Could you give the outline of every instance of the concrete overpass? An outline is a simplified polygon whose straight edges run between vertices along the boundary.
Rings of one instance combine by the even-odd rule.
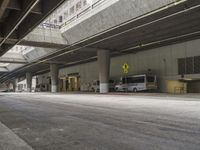
[[[0,63],[8,63],[21,64],[26,64],[27,62],[25,59],[15,58],[4,57],[0,57]]]
[[[200,100],[200,46],[199,30],[200,26],[200,0],[106,0],[96,0],[93,5],[75,16],[75,20],[70,20],[61,28],[65,41],[57,40],[64,43],[60,45],[51,39],[35,38],[39,34],[35,35],[31,33],[27,35],[25,44],[42,46],[29,49],[17,49],[19,53],[10,51],[0,58],[0,102],[0,150],[20,150],[25,149],[36,150],[95,150],[99,149],[104,150],[157,150],[198,150],[200,145]],[[116,91],[108,94],[110,81],[115,82],[123,88],[123,92]],[[72,0],[73,6],[69,5],[69,9],[74,8],[82,2],[88,1]],[[102,94],[93,94],[89,89],[95,85]],[[128,75],[124,73],[122,67],[125,63],[129,65]]]
[[[18,44],[18,45],[27,46],[37,47],[50,48],[55,48],[59,49],[64,47],[68,45],[67,41],[65,40],[60,31],[58,27],[54,26],[48,28],[44,25],[42,24],[31,32],[21,40]],[[9,44],[13,44],[13,45],[19,40],[14,38],[12,38],[14,39],[9,38],[6,43]],[[2,37],[1,39],[3,39]]]
[[[49,71],[43,63],[48,61],[53,62],[66,62],[59,67],[74,65],[98,59],[97,58],[97,50],[102,49],[110,51],[111,56],[115,56],[139,51],[171,44],[198,38],[199,36],[199,14],[200,9],[199,6],[200,2],[196,0],[184,1],[175,1],[171,0],[159,1],[157,0],[151,1],[145,0],[141,1],[118,1],[113,4],[76,25],[69,27],[63,34],[70,45],[66,47],[50,53],[46,56],[34,61],[22,68],[9,74],[8,77],[17,75],[21,75],[27,72],[42,72],[43,69],[37,69],[40,68],[45,68],[44,71]],[[129,11],[122,11],[121,7],[127,8]],[[92,29],[89,25],[93,24]],[[115,21],[114,18],[118,18]]]
[[[0,55],[2,56],[4,54],[15,45],[21,43],[22,45],[39,46],[41,46],[39,42],[32,41],[33,39],[28,36],[27,37],[25,36],[29,33],[36,27],[51,13],[59,6],[65,1],[63,0],[51,0],[47,2],[48,1],[42,0],[32,0],[28,1],[22,0],[23,1],[13,0],[4,0],[0,2]],[[46,34],[47,32],[40,32],[42,35],[38,35],[38,30],[42,30],[41,26],[40,29],[36,29],[31,33],[33,38],[36,38],[41,40],[46,47],[55,47],[59,48],[63,46],[63,43],[54,45],[56,44],[52,42],[52,41]],[[1,57],[0,60],[1,58],[1,63],[14,63],[13,66],[9,65],[10,70],[12,68],[14,69],[17,64],[23,64],[27,62],[22,58],[5,57]],[[55,40],[56,40],[55,36],[59,37],[57,41],[64,41],[60,38],[63,38],[57,33],[59,33],[56,29],[52,29],[50,33],[48,29],[48,34],[48,35],[52,35],[53,33]],[[2,67],[0,72],[6,72],[10,71],[6,68]],[[38,36],[42,36],[44,39],[36,37]],[[2,73],[0,74],[4,74],[6,73]],[[25,40],[22,39],[25,38]]]
[[[16,44],[20,43],[23,38],[29,33],[37,26],[52,12],[66,0],[48,0],[50,1],[42,0],[29,0],[31,1],[23,0],[20,1],[16,0],[2,0],[0,4],[0,30],[1,28],[0,35],[0,54],[1,56],[5,53]]]
[[[200,26],[199,27],[200,12],[200,2],[196,0],[189,0],[191,1],[183,0],[181,1],[165,0],[160,1],[156,0],[150,1],[146,0],[138,1],[132,1],[120,0],[122,1],[117,1],[108,7],[106,7],[100,11],[94,12],[93,16],[87,17],[83,21],[79,21],[79,24],[63,27],[63,34],[69,45],[64,48],[45,53],[46,55],[41,56],[38,60],[34,60],[21,68],[12,72],[0,79],[4,81],[12,77],[24,75],[27,71],[36,74],[50,71],[49,65],[44,62],[59,62],[57,67],[63,67],[70,66],[87,62],[97,60],[97,51],[101,50],[105,50],[109,51],[111,57],[131,53],[136,53],[136,52],[171,44],[198,38],[200,34],[199,32]],[[126,11],[122,10],[121,7],[126,8]]]

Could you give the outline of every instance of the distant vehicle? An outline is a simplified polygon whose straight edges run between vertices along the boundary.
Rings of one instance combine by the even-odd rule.
[[[115,91],[122,92],[128,91],[129,92],[148,91],[146,90],[156,90],[157,88],[157,79],[155,75],[148,75],[144,74],[142,75],[138,75],[123,77],[121,78],[119,84],[118,83],[115,87]]]
[[[7,89],[0,89],[0,92],[9,92],[9,90]]]
[[[41,90],[40,85],[36,85],[35,92],[41,92]]]
[[[45,84],[38,84],[37,86],[36,84],[35,92],[42,92],[47,91],[48,86],[47,88],[47,86],[49,85]]]
[[[94,80],[92,83],[91,90],[89,91],[95,92],[99,92],[100,90],[100,84],[99,80]],[[115,87],[115,80],[111,80],[113,79],[109,80],[109,89],[110,91],[114,91]]]

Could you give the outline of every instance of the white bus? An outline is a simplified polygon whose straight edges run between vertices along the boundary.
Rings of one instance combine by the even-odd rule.
[[[115,87],[115,91],[121,92],[125,91],[132,92],[143,91],[152,90],[156,90],[157,88],[157,79],[155,75],[148,75],[144,74],[142,75],[138,75],[123,77],[121,78],[119,84],[118,83]]]

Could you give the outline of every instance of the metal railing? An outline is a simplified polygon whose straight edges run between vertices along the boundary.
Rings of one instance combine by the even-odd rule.
[[[38,26],[41,28],[47,28],[56,29],[60,29],[60,26],[58,25],[47,23],[43,23]]]
[[[74,21],[82,16],[86,14],[97,7],[101,4],[105,2],[105,1],[109,1],[107,0],[98,0],[98,1],[87,7],[77,14],[73,16],[66,21],[65,20],[65,24],[64,22],[60,27],[61,28],[65,27],[65,26]]]

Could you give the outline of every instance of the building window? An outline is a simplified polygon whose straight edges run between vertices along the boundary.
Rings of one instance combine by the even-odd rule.
[[[194,58],[195,57],[188,57],[190,58],[186,58],[186,74],[193,74],[194,72],[194,60],[193,62]]]
[[[59,16],[59,22],[62,23],[63,21],[63,17],[61,16]]]
[[[178,73],[179,75],[190,74],[199,74],[200,72],[200,56],[195,56],[195,57],[179,58],[178,61]]]
[[[64,19],[67,19],[68,17],[68,12],[64,12]]]
[[[79,1],[78,3],[77,1],[76,7],[76,11],[80,10],[81,8],[81,1]]]
[[[83,6],[86,6],[87,4],[87,0],[83,0]]]
[[[57,24],[57,20],[55,18],[54,23],[55,24]]]
[[[196,56],[195,58],[194,56],[194,73],[197,74],[195,73],[200,73],[200,56]]]
[[[74,10],[75,12],[74,7],[73,5],[70,9],[70,15],[74,14]]]
[[[186,70],[186,66],[185,68],[186,64],[185,66],[186,63],[185,58],[182,58],[178,59],[178,74],[180,75],[185,74]]]

